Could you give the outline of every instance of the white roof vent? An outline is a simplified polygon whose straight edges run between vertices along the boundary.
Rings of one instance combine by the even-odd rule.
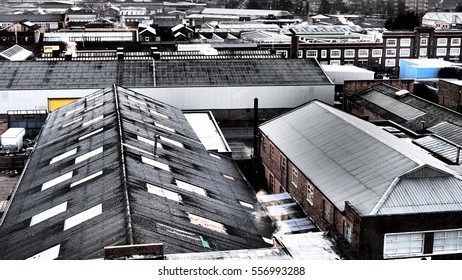
[[[405,96],[410,93],[409,92],[408,90],[400,90],[396,92],[395,91],[395,96],[398,98],[400,98]]]

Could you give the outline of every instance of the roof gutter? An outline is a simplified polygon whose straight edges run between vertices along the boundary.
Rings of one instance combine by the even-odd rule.
[[[123,180],[123,191],[124,193],[126,206],[125,211],[125,215],[127,222],[127,229],[126,227],[127,235],[127,245],[134,245],[133,233],[132,220],[129,197],[127,181],[127,176],[125,160],[124,155],[125,155],[124,151],[124,147],[122,141],[123,141],[122,124],[120,112],[118,93],[116,84],[114,84],[113,87],[117,117],[118,129],[120,142],[119,140],[119,147],[121,155],[122,170]]]

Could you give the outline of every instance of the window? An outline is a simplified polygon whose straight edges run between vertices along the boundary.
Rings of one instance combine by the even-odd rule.
[[[404,38],[400,39],[400,46],[403,47],[410,47],[411,43],[411,39],[409,38]]]
[[[327,50],[321,50],[321,58],[327,58]]]
[[[450,45],[453,46],[460,46],[461,44],[461,38],[451,38]]]
[[[420,48],[419,52],[419,56],[427,56],[427,48]]]
[[[306,199],[310,205],[313,205],[314,191],[314,186],[309,183],[307,183],[307,195]]]
[[[386,42],[386,46],[389,47],[396,47],[397,45],[397,39],[387,39]]]
[[[348,221],[345,218],[343,221],[343,236],[347,241],[347,242],[351,243],[352,229],[352,224]]]
[[[372,57],[382,57],[382,49],[373,49],[372,52]]]
[[[385,62],[385,67],[395,67],[396,65],[396,59],[386,59]]]
[[[420,45],[423,46],[427,46],[428,44],[428,38],[420,38]]]
[[[346,49],[344,52],[344,57],[347,58],[354,58],[355,56],[355,50],[353,49]]]
[[[459,56],[460,54],[460,48],[450,48],[450,55],[453,56]]]
[[[269,173],[269,190],[274,191],[274,175],[271,173]]]
[[[267,149],[266,142],[266,138],[264,137],[261,138],[262,140],[261,139],[262,143],[262,147],[263,151],[266,151]]]
[[[294,168],[292,168],[292,176],[291,180],[292,186],[293,184],[296,188],[297,187],[298,181],[298,170]]]
[[[303,58],[303,52],[304,51],[300,50],[298,52],[298,58]]]
[[[434,233],[434,237],[433,252],[453,252],[462,251],[462,230],[454,230],[452,231],[446,231],[436,232]]]
[[[288,56],[288,51],[286,50],[277,50],[276,53],[276,55],[278,55],[283,58],[287,58]]]
[[[396,55],[396,49],[386,49],[386,57],[395,57]]]
[[[447,46],[447,40],[448,42],[447,38],[438,38],[437,41],[437,46]]]
[[[445,48],[437,48],[436,51],[436,56],[446,56],[447,52],[447,49]]]
[[[280,158],[280,169],[284,172],[286,169],[286,159],[285,157],[281,155]]]
[[[325,220],[329,222],[330,220],[331,205],[325,200],[323,200],[322,216]]]
[[[340,58],[341,56],[341,50],[335,49],[333,50],[331,50],[330,53],[330,57],[333,58]]]
[[[318,52],[317,50],[307,50],[306,53],[306,57],[309,58],[317,58]]]
[[[402,57],[409,57],[410,55],[410,49],[406,48],[407,49],[400,49],[400,53],[399,56]]]
[[[363,58],[369,57],[369,50],[367,49],[360,49],[358,52],[358,57]]]
[[[384,258],[402,257],[409,256],[414,256],[423,254],[424,237],[424,233],[402,233],[400,234],[386,234],[384,242]]]
[[[330,65],[341,65],[341,64],[340,60],[331,60],[330,63]]]
[[[273,160],[274,160],[274,146],[272,145],[270,145],[270,159]]]

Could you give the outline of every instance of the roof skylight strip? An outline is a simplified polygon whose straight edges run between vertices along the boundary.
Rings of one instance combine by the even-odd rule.
[[[86,101],[90,101],[99,97],[103,96],[104,94],[104,92],[101,92],[101,93],[91,96],[87,98],[86,97]]]
[[[178,188],[191,192],[204,196],[208,196],[206,190],[197,186],[195,186],[189,183],[176,179],[175,178],[175,182]]]
[[[102,115],[98,117],[83,123],[82,125],[83,127],[88,126],[103,119],[104,117],[104,115]]]
[[[170,132],[175,133],[175,130],[174,129],[156,122],[154,123],[156,127],[166,130]]]
[[[101,171],[99,171],[80,180],[75,182],[70,185],[71,188],[81,184],[97,177],[102,175],[103,173],[102,169]]]
[[[146,102],[137,98],[131,96],[127,96],[128,100],[134,102],[141,104],[146,106],[147,104]]]
[[[177,141],[161,136],[160,135],[160,139],[161,141],[169,143],[179,147],[184,148],[184,145],[181,143]]]
[[[26,259],[27,260],[39,260],[37,259],[44,260],[53,260],[57,258],[58,258],[60,249],[60,244],[57,245],[41,252]]]
[[[137,135],[137,139],[140,141],[150,145],[154,146],[155,142],[156,141],[152,140]],[[162,148],[162,146],[158,141],[157,146],[157,148]]]
[[[50,218],[59,214],[65,211],[66,211],[67,207],[67,201],[51,208],[36,215],[32,217],[30,224],[30,226],[32,226]]]
[[[167,164],[161,163],[161,162],[150,159],[143,156],[141,158],[143,163],[145,163],[160,169],[167,171],[171,171],[169,166]]]
[[[67,180],[72,178],[73,174],[73,171],[72,171],[58,177],[44,183],[42,185],[41,191],[43,191],[54,186]]]
[[[84,105],[82,105],[72,110],[66,112],[65,116],[67,116],[76,112],[84,109]]]
[[[64,128],[76,123],[82,120],[84,118],[80,117],[76,119],[63,125],[62,128]]]
[[[179,194],[162,188],[149,184],[147,184],[147,188],[149,193],[166,198],[170,200],[178,202],[182,202],[182,198]]]
[[[83,140],[87,138],[97,134],[103,131],[104,129],[105,128],[101,128],[99,129],[98,129],[85,135],[78,138],[79,141]]]
[[[210,156],[218,159],[221,159],[221,157],[217,155],[210,153],[209,154]]]
[[[52,164],[66,158],[76,154],[77,152],[77,148],[75,148],[69,151],[59,155],[53,158],[50,162],[50,164]]]
[[[101,102],[99,103],[98,103],[92,106],[85,109],[85,112],[87,112],[91,110],[95,109],[105,104],[103,103],[105,102]]]
[[[240,204],[245,207],[249,208],[254,209],[254,206],[251,204],[243,201],[239,201]]]
[[[197,225],[198,225],[211,230],[225,234],[228,234],[224,225],[215,221],[205,218],[189,213],[187,213],[191,223]]]
[[[102,204],[99,204],[91,208],[73,216],[65,220],[64,225],[64,231],[69,229],[95,217],[101,214],[102,214]]]
[[[149,111],[153,114],[161,117],[167,119],[169,119],[169,116],[166,115],[158,112],[154,110],[150,109]]]
[[[103,153],[103,147],[99,147],[101,148],[96,149],[85,154],[76,158],[75,160],[75,164],[77,164],[90,158],[99,154]]]

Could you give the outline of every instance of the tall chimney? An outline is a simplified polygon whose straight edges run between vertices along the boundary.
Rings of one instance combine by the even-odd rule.
[[[290,58],[298,58],[299,44],[299,36],[297,36],[295,31],[293,29],[289,29],[289,30],[292,34],[291,39],[291,43]]]

